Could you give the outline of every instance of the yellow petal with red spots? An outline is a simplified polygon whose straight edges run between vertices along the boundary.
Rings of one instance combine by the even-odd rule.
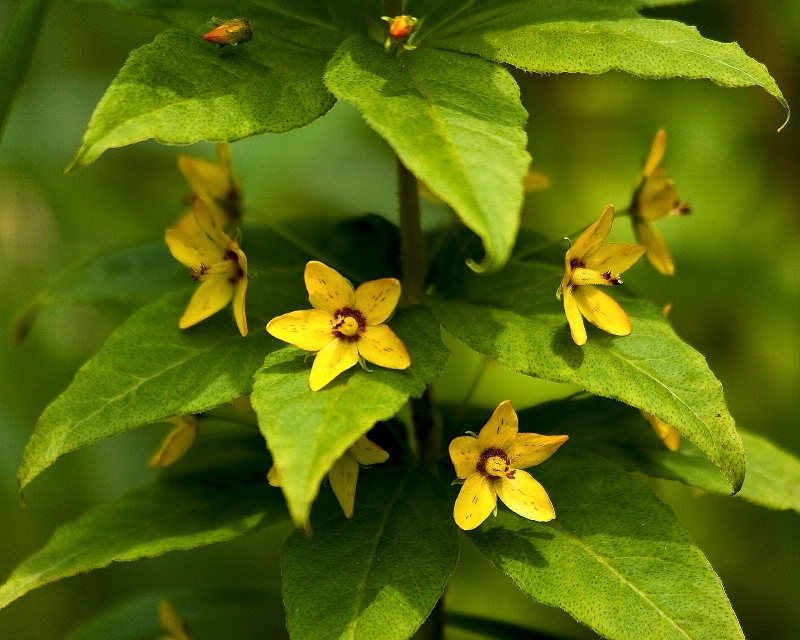
[[[354,511],[354,505],[359,467],[355,458],[347,452],[342,457],[338,459],[328,473],[328,478],[332,489],[344,513],[347,518],[352,518]]]
[[[623,273],[636,263],[645,252],[645,247],[640,245],[634,245],[622,243],[611,243],[603,245],[591,254],[585,258],[585,265],[586,269],[590,269],[602,274],[610,271],[615,276]]]
[[[356,462],[362,465],[371,465],[385,462],[389,456],[387,452],[371,441],[365,436],[361,436],[348,450],[349,455],[352,455]]]
[[[626,313],[612,298],[602,291],[591,286],[577,287],[573,293],[576,303],[581,314],[590,322],[599,328],[614,335],[623,336],[630,334],[631,330],[631,323]]]
[[[478,441],[483,449],[494,448],[498,448],[504,451],[518,434],[518,419],[511,402],[507,399],[497,407],[487,422],[478,434]]]
[[[382,367],[393,369],[406,369],[411,365],[410,358],[405,346],[402,342],[387,325],[382,324],[374,326],[367,326],[357,343],[357,352],[368,361]]]
[[[525,471],[515,470],[513,478],[502,477],[498,479],[496,489],[497,495],[507,507],[519,515],[530,520],[545,522],[555,519],[555,512],[551,502],[543,486]]]
[[[397,305],[401,291],[400,282],[394,278],[384,278],[363,283],[355,290],[355,308],[363,314],[368,325],[375,325],[385,322],[393,312]]]
[[[194,325],[216,313],[227,305],[231,300],[234,294],[234,286],[224,276],[211,276],[199,285],[182,317],[179,321],[179,328],[184,329]]]
[[[351,284],[335,270],[317,261],[309,261],[306,266],[304,274],[305,283],[309,296],[309,301],[313,307],[327,312],[333,316],[342,308],[355,309],[355,295]]]
[[[479,473],[474,473],[467,478],[462,486],[455,503],[454,510],[454,518],[458,526],[464,530],[472,530],[481,524],[496,507],[496,495],[493,482]]]
[[[520,433],[508,447],[505,451],[509,457],[511,466],[516,469],[523,469],[537,465],[546,460],[569,438],[565,435],[549,436],[532,433]]]
[[[325,347],[332,341],[336,339],[332,333],[331,324],[333,320],[332,316],[326,312],[315,309],[290,312],[273,319],[267,324],[266,329],[270,334],[279,339],[309,351],[319,351]]]
[[[316,391],[323,388],[340,374],[355,365],[358,361],[358,351],[356,343],[342,340],[334,339],[318,353],[314,360],[309,378],[309,385],[312,390]]]

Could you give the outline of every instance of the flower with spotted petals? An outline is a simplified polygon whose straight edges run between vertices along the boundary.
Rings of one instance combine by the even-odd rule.
[[[317,352],[309,378],[309,387],[315,391],[320,390],[343,372],[357,364],[360,359],[391,369],[407,369],[411,364],[409,355],[403,343],[385,323],[392,314],[400,297],[401,287],[399,281],[391,277],[362,283],[355,291],[351,284],[335,270],[317,261],[311,261],[306,266],[304,277],[312,309],[291,312],[273,319],[267,324],[267,331],[273,336],[308,351]]]
[[[613,224],[614,205],[608,204],[600,219],[583,232],[567,251],[565,257],[565,273],[556,295],[559,300],[563,298],[565,311],[573,340],[579,346],[585,345],[587,338],[583,318],[605,331],[618,336],[628,335],[631,331],[630,321],[624,310],[609,296],[592,285],[614,286],[623,284],[619,275],[632,266],[646,250],[642,246],[619,243],[602,244]]]
[[[449,453],[458,478],[464,481],[454,507],[454,517],[458,526],[464,530],[470,530],[479,526],[492,512],[496,512],[498,497],[513,511],[525,518],[541,522],[546,522],[555,518],[555,512],[547,493],[540,483],[522,469],[536,465],[546,460],[569,438],[565,435],[548,436],[531,433],[518,433],[518,418],[510,401],[506,400],[498,406],[489,420],[477,436],[463,436],[455,438],[449,446]]]

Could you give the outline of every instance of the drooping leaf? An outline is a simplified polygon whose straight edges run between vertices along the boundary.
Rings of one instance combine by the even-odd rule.
[[[151,138],[165,144],[186,145],[200,140],[232,141],[263,133],[278,133],[304,126],[327,112],[335,101],[322,82],[322,75],[328,55],[277,40],[270,40],[238,46],[233,52],[222,55],[200,37],[180,30],[170,30],[159,35],[153,42],[133,52],[99,103],[92,117],[82,143],[69,169],[78,169],[91,163],[107,149],[123,146]]]
[[[520,101],[518,86],[508,71],[491,62],[453,52],[423,48],[408,52],[401,58],[387,54],[379,44],[366,39],[353,37],[344,42],[328,65],[324,81],[338,99],[353,105],[361,112],[368,124],[387,140],[402,162],[438,196],[453,208],[467,227],[480,235],[485,251],[480,270],[497,270],[508,258],[517,232],[523,193],[522,180],[530,162],[524,129],[527,115]]]
[[[745,473],[745,458],[741,442],[726,406],[721,385],[709,369],[703,356],[681,340],[654,305],[640,300],[625,300],[622,305],[630,317],[633,329],[629,336],[617,337],[588,326],[589,340],[583,347],[575,345],[570,335],[562,303],[554,297],[564,268],[540,259],[538,254],[527,261],[513,260],[501,273],[481,277],[462,269],[461,276],[453,276],[443,297],[432,297],[425,301],[445,328],[475,350],[488,355],[515,371],[553,381],[574,383],[595,394],[616,399],[649,412],[675,428],[697,445],[722,472],[735,492],[741,487]]]
[[[675,452],[668,451],[638,410],[616,402],[601,398],[582,399],[549,403],[520,412],[520,421],[526,421],[530,429],[569,434],[574,440],[591,449],[595,453],[628,470],[677,481],[714,494],[729,495],[729,485],[705,456],[693,446],[685,443]],[[747,473],[739,497],[768,508],[800,510],[800,459],[776,446],[765,438],[739,429],[747,460]]]
[[[241,337],[227,309],[184,331],[178,330],[178,321],[194,288],[174,292],[139,310],[114,332],[98,353],[79,370],[73,382],[43,413],[25,450],[18,480],[22,488],[61,455],[100,440],[148,423],[183,414],[200,412],[228,402],[251,391],[253,373],[262,365],[265,355],[281,345],[263,329],[269,319],[303,304],[306,296],[296,282],[300,272],[277,270],[252,272],[247,295],[247,313],[252,329],[246,338]]]
[[[640,77],[655,79],[673,77],[709,79],[720,85],[730,87],[760,86],[781,103],[789,114],[788,104],[765,66],[752,59],[735,43],[722,43],[703,38],[696,28],[675,21],[644,18],[635,11],[643,6],[665,3],[636,0],[589,0],[566,3],[518,2],[514,0],[484,0],[430,28],[425,44],[472,54],[494,61],[513,65],[523,70],[544,73],[579,73],[596,74],[619,69]]]
[[[468,536],[485,556],[515,581],[522,591],[539,602],[560,608],[604,637],[621,640],[742,640],[743,634],[720,581],[701,551],[694,545],[669,508],[636,479],[615,466],[591,454],[570,447],[568,442],[555,456],[532,471],[547,490],[555,508],[556,519],[548,523],[530,522],[501,507],[496,518],[490,517]]]
[[[292,637],[307,640],[365,640],[373,638],[384,640],[404,640],[410,637],[428,616],[441,595],[458,559],[458,538],[447,494],[431,476],[420,470],[379,470],[375,468],[361,472],[359,477],[356,510],[352,520],[346,519],[332,496],[322,498],[312,520],[314,535],[308,538],[296,531],[285,540],[281,552],[281,567],[288,626]]]
[[[62,526],[45,546],[20,564],[0,589],[0,608],[33,589],[59,579],[108,565],[112,562],[154,557],[173,550],[182,550],[229,540],[288,518],[282,496],[267,484],[265,476],[270,461],[259,439],[250,437],[250,445],[241,447],[236,443],[234,450],[244,450],[246,455],[233,457],[228,464],[214,465],[203,470],[191,469],[187,474],[180,471],[183,460],[178,462],[168,476],[132,491],[117,500],[94,509],[73,522]],[[187,459],[202,457],[205,449],[226,448],[226,443],[213,439],[209,446],[188,452]]]
[[[411,359],[410,369],[397,371],[371,365],[371,372],[356,367],[342,374],[333,382],[320,391],[310,391],[308,379],[311,366],[307,352],[291,347],[270,354],[256,375],[251,401],[259,419],[259,425],[279,470],[282,488],[294,520],[300,527],[307,524],[312,502],[317,495],[321,482],[336,460],[377,422],[393,417],[410,397],[420,397],[426,386],[440,375],[449,354],[441,339],[440,328],[427,310],[416,307],[398,312],[389,325],[405,344]]]

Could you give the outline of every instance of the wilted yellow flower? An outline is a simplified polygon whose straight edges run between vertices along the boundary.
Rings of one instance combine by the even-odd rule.
[[[267,330],[271,335],[305,350],[317,352],[309,378],[310,388],[315,391],[321,389],[341,373],[358,363],[360,358],[380,366],[392,369],[404,369],[410,366],[410,358],[404,344],[385,323],[396,307],[402,289],[399,281],[393,278],[386,278],[363,283],[355,291],[350,283],[336,271],[320,262],[312,261],[307,263],[304,276],[310,302],[314,309],[291,312],[273,319],[267,325]]]
[[[328,479],[339,503],[346,517],[352,518],[354,511],[354,504],[358,474],[360,464],[365,466],[385,462],[388,458],[388,453],[372,442],[365,436],[361,436],[334,464],[328,473]],[[270,485],[277,487],[281,485],[280,477],[277,467],[273,465],[268,474],[267,478]]]
[[[628,335],[631,330],[630,320],[622,308],[609,296],[592,285],[613,286],[623,284],[619,275],[632,266],[644,252],[644,246],[619,243],[602,244],[612,227],[614,208],[610,203],[605,209],[600,219],[583,232],[576,241],[567,251],[565,257],[565,273],[556,295],[559,300],[563,297],[565,311],[574,342],[580,346],[586,343],[587,337],[583,317],[599,328],[612,334],[620,336]]]
[[[166,420],[164,421],[173,425],[173,429],[167,434],[157,452],[147,462],[147,467],[165,467],[172,464],[183,456],[195,442],[198,432],[198,420],[192,415],[184,415]]]
[[[163,637],[159,640],[191,640],[181,619],[170,603],[166,600],[161,600],[158,604],[158,613],[159,621],[163,629],[167,631],[169,635]]]
[[[220,228],[229,232],[241,222],[241,190],[238,182],[231,170],[229,147],[227,143],[217,143],[218,162],[214,163],[205,159],[183,155],[178,156],[178,167],[192,191],[189,201],[199,198],[203,200]],[[191,233],[199,231],[192,210],[180,218],[173,228]]]
[[[179,322],[180,329],[185,329],[207,318],[223,308],[232,300],[234,316],[242,336],[246,336],[248,331],[245,313],[245,295],[248,282],[247,261],[237,242],[226,235],[212,215],[204,200],[197,198],[194,202],[194,219],[198,229],[194,232],[173,228],[166,230],[165,240],[173,256],[180,262],[190,269],[190,278],[201,283]]]
[[[664,129],[660,129],[655,135],[649,155],[634,192],[630,210],[637,242],[645,246],[647,258],[658,271],[665,275],[673,275],[675,270],[674,264],[663,238],[659,231],[649,225],[651,223],[669,215],[678,216],[690,213],[690,206],[686,203],[681,203],[678,199],[674,182],[667,177],[667,169],[660,165],[665,150],[666,138]]]
[[[548,458],[567,440],[568,436],[546,436],[533,433],[518,433],[518,419],[510,401],[506,400],[498,406],[477,437],[463,436],[455,438],[449,446],[449,453],[458,478],[465,480],[455,503],[454,516],[457,525],[464,530],[471,530],[478,526],[496,509],[498,496],[511,510],[527,519],[543,522],[555,519],[555,511],[545,489],[530,474],[521,470],[541,463]]]

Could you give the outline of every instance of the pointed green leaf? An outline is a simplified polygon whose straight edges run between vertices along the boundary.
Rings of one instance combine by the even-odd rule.
[[[569,441],[554,457],[531,471],[547,490],[558,517],[549,523],[530,522],[501,507],[496,518],[490,517],[469,536],[483,554],[516,582],[522,591],[539,602],[561,608],[606,638],[627,640],[743,640],[743,634],[720,581],[701,551],[694,545],[669,508],[636,479],[602,459],[571,447]]]
[[[458,538],[447,493],[426,472],[418,470],[370,470],[360,473],[355,516],[346,520],[332,495],[322,499],[312,521],[314,534],[308,538],[296,531],[286,539],[281,550],[281,568],[288,627],[292,637],[307,640],[404,640],[410,637],[428,616],[441,595],[458,559]]]
[[[234,51],[221,55],[199,36],[176,30],[161,33],[154,42],[133,52],[99,103],[92,117],[81,146],[68,170],[87,166],[108,149],[128,145],[151,138],[165,144],[185,145],[201,140],[232,141],[263,133],[278,133],[304,126],[325,113],[333,105],[333,99],[322,82],[322,74],[328,55],[291,45],[283,41],[264,41],[237,46]]]
[[[549,432],[566,433],[587,446],[595,453],[628,470],[677,481],[708,492],[721,495],[729,495],[729,487],[717,470],[699,450],[684,442],[678,451],[672,452],[666,449],[639,411],[620,403],[600,398],[586,399],[548,403],[520,412],[520,418]],[[747,473],[743,486],[736,496],[766,507],[776,509],[790,509],[800,512],[800,459],[776,446],[765,438],[739,429],[747,460]]]
[[[350,38],[344,42],[328,65],[324,81],[338,99],[353,105],[362,113],[368,124],[387,140],[404,164],[438,196],[453,208],[467,227],[480,236],[485,250],[480,270],[496,270],[507,261],[516,236],[522,200],[522,180],[530,162],[524,129],[527,115],[520,101],[518,86],[508,71],[491,62],[453,52],[422,48],[407,52],[401,58],[387,54],[380,45],[366,39]]]
[[[760,86],[781,103],[789,114],[789,106],[765,66],[752,59],[735,43],[720,43],[702,37],[696,28],[674,21],[650,19],[639,16],[636,9],[648,3],[635,0],[595,0],[567,3],[518,2],[510,0],[487,0],[430,30],[424,44],[456,50],[539,73],[579,73],[596,74],[618,69],[643,78],[683,77],[692,79],[705,78],[725,87]]]
[[[321,482],[336,460],[377,422],[393,417],[410,397],[420,397],[426,386],[440,375],[449,354],[442,342],[439,326],[427,310],[417,307],[398,312],[389,325],[405,344],[413,364],[407,369],[400,371],[370,365],[371,372],[356,367],[344,373],[322,390],[314,392],[307,386],[311,364],[307,352],[291,347],[270,354],[256,375],[251,401],[259,419],[259,424],[280,473],[281,485],[294,520],[300,526],[307,524],[312,502],[318,493]]]
[[[534,257],[529,261],[514,260],[500,273],[490,276],[478,276],[462,269],[462,276],[453,277],[446,298],[430,298],[426,303],[447,330],[477,351],[491,356],[512,370],[553,381],[574,383],[595,394],[613,398],[649,412],[676,428],[699,447],[722,472],[735,492],[741,487],[745,473],[744,450],[725,402],[722,388],[702,356],[678,337],[659,311],[652,304],[639,300],[626,300],[621,304],[630,317],[633,329],[629,336],[617,337],[588,326],[589,340],[583,347],[575,345],[570,335],[562,303],[554,297],[564,268]]]
[[[59,579],[106,566],[112,562],[154,557],[169,551],[187,549],[229,540],[288,518],[281,495],[268,485],[265,478],[269,462],[261,443],[257,441],[248,448],[254,453],[224,465],[198,472],[180,473],[176,470],[168,477],[136,489],[110,503],[94,509],[73,522],[59,528],[46,546],[20,564],[0,589],[0,608],[33,589]],[[212,445],[221,444],[215,439],[209,439]]]
[[[148,423],[183,414],[200,412],[226,403],[251,391],[253,374],[263,363],[264,355],[281,345],[263,329],[269,319],[303,304],[305,296],[292,275],[282,270],[252,272],[247,297],[247,310],[251,331],[245,339],[241,337],[227,309],[182,332],[177,324],[194,289],[175,292],[138,311],[114,332],[99,352],[80,369],[71,385],[43,413],[25,450],[18,480],[22,488],[61,455],[100,440]]]

